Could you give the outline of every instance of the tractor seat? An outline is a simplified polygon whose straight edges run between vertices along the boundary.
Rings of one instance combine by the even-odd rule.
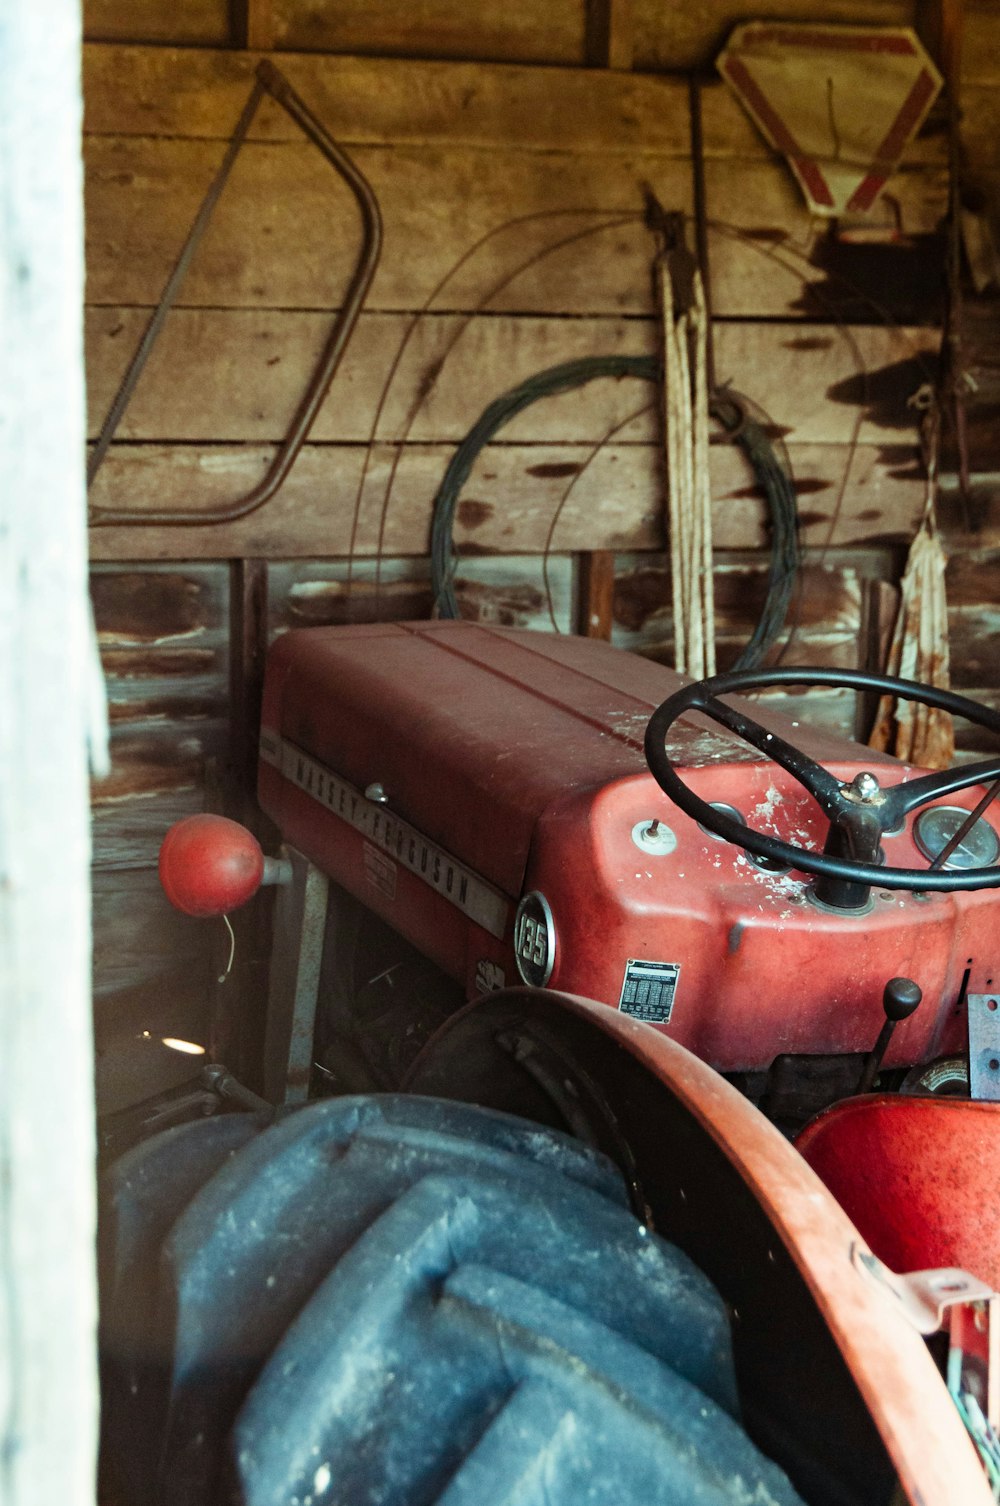
[[[893,1270],[901,1272],[952,1266],[962,1268],[1000,1290],[1000,1200],[997,1196],[997,1174],[1000,1167],[1000,1102],[892,1095],[867,1095],[843,1101],[816,1117],[798,1136],[796,1148],[833,1194],[877,1256]]]

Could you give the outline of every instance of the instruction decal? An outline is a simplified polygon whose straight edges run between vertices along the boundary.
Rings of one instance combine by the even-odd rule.
[[[628,958],[619,1006],[621,1012],[639,1020],[656,1024],[667,1024],[671,1017],[680,968],[680,964]]]

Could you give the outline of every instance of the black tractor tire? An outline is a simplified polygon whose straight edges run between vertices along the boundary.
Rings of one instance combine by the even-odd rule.
[[[123,1506],[430,1506],[658,1506],[792,1506],[800,1500],[781,1471],[759,1454],[740,1426],[727,1313],[715,1289],[683,1253],[648,1230],[629,1209],[622,1179],[609,1161],[572,1138],[511,1116],[436,1099],[390,1095],[315,1102],[268,1125],[264,1116],[229,1115],[169,1130],[130,1151],[104,1175],[101,1211],[103,1450],[106,1489]]]

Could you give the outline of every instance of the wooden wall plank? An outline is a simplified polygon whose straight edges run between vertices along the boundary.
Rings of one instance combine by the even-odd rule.
[[[800,0],[791,12],[786,0],[756,0],[751,10],[736,0],[705,0],[697,5],[664,5],[661,0],[635,0],[635,66],[640,69],[709,70],[733,27],[749,18],[770,18],[829,24],[902,25],[913,24],[913,0]]]
[[[488,404],[504,390],[558,363],[595,354],[656,354],[659,335],[654,321],[608,318],[546,319],[537,317],[429,315],[413,326],[411,315],[363,314],[310,437],[315,442],[367,442],[380,403],[379,435],[422,442],[460,441]],[[122,441],[275,441],[281,439],[331,325],[328,313],[177,310],[172,314],[121,428]],[[859,407],[866,416],[858,437],[863,444],[886,438],[886,429],[912,435],[915,415],[906,400],[935,372],[936,330],[868,327],[802,330],[799,324],[717,321],[713,334],[718,378],[750,394],[794,442],[847,443],[854,432]],[[604,379],[533,405],[502,431],[509,441],[597,441],[658,395],[649,383]],[[100,308],[87,311],[90,435],[95,436],[148,319],[145,310]],[[659,418],[651,411],[616,434],[617,442],[652,442],[657,438]]]
[[[487,177],[478,155],[398,152],[364,161],[382,201],[387,223],[386,249],[368,306],[412,311],[433,297],[438,307],[560,313],[651,313],[649,237],[636,215],[641,185],[649,181],[664,202],[689,209],[687,171],[673,160],[645,158],[613,163],[591,157],[572,163],[558,156],[495,154]],[[932,318],[923,293],[941,258],[934,243],[920,277],[919,246],[839,246],[811,223],[793,185],[775,164],[723,164],[708,169],[714,303],[720,317],[845,317],[869,321],[879,308],[898,320]],[[248,147],[183,291],[184,306],[336,308],[357,254],[357,219],[344,191],[307,147]],[[115,142],[101,137],[89,144],[90,303],[153,305],[215,164],[216,149],[201,142]],[[898,206],[905,237],[932,237],[943,217],[944,174],[898,173]],[[900,273],[917,272],[914,288],[900,286]],[[868,287],[862,298],[852,296],[851,283]]]
[[[441,145],[624,155],[647,152],[685,157],[690,147],[686,84],[676,78],[469,63],[284,53],[278,65],[328,129],[343,145]],[[228,139],[249,92],[257,59],[256,53],[167,48],[97,46],[84,48],[86,133],[95,135]],[[274,102],[265,101],[251,127],[250,140],[300,142],[300,130]],[[751,126],[741,138],[744,154],[762,156],[767,150]],[[732,133],[735,125],[724,115],[721,131]],[[745,118],[734,102],[731,110]]]
[[[289,628],[334,625],[352,622],[423,619],[429,616],[433,605],[429,562],[426,558],[359,560],[351,567],[346,560],[281,561],[270,566],[269,634],[272,638]],[[459,562],[454,582],[460,613],[476,620],[542,631],[572,631],[574,616],[575,588],[573,559],[563,554],[547,560],[531,555],[500,558],[465,558]]]
[[[259,45],[291,50],[404,56],[408,58],[469,59],[578,66],[595,58],[586,56],[586,0],[550,0],[542,8],[528,0],[487,0],[473,8],[459,0],[339,0],[335,7],[319,0],[274,0],[270,26]],[[634,0],[634,66],[651,71],[709,69],[729,32],[748,13],[732,0],[712,0],[698,6],[665,6],[657,0]],[[229,40],[228,17],[221,0],[179,0],[174,5],[161,0],[85,0],[85,32],[92,39],[223,45]],[[913,24],[914,6],[910,0],[815,0],[799,6],[794,19],[861,24]],[[970,19],[970,33],[989,35],[988,0],[979,0]],[[761,0],[753,15],[788,18],[788,7],[779,0]]]
[[[91,594],[107,685],[112,731],[111,775],[93,788],[94,864],[98,870],[155,866],[160,841],[171,821],[204,808],[206,760],[223,758],[226,752],[229,667],[228,624],[228,568],[222,564],[184,563],[176,566],[132,565],[122,568],[92,567]]]
[[[172,559],[253,556],[274,559],[347,554],[355,502],[367,451],[363,446],[307,446],[279,495],[257,513],[236,523],[205,528],[92,528],[90,545],[95,559]],[[840,543],[869,538],[908,539],[923,505],[916,450],[903,444],[857,447],[838,512],[837,501],[851,451],[844,445],[799,445],[789,451],[798,486],[804,539],[819,544]],[[494,445],[481,456],[458,505],[456,535],[462,545],[482,553],[530,552],[544,548],[552,513],[591,452],[590,446]],[[571,491],[554,538],[555,549],[660,547],[662,510],[661,455],[659,446],[606,446]],[[216,503],[246,489],[261,474],[267,454],[255,446],[193,448],[145,445],[120,447],[99,475],[93,498],[111,505],[186,506],[195,495]],[[432,501],[452,452],[448,446],[408,445],[393,481],[383,545],[386,554],[423,554],[427,550]],[[718,501],[716,532],[719,547],[760,547],[763,541],[761,504],[756,484],[741,455],[725,444],[712,447],[713,492]],[[376,553],[380,518],[396,447],[379,445],[370,459],[355,547],[360,555]]]
[[[402,59],[284,53],[279,65],[333,135],[345,145],[437,145],[495,147],[619,155],[649,152],[686,157],[691,147],[687,83],[678,76]],[[251,86],[257,53],[103,45],[84,48],[85,131],[94,135],[228,139]],[[702,86],[703,150],[707,158],[778,160],[745,110],[719,78],[708,77]],[[281,108],[266,100],[251,126],[249,140],[299,141],[299,130]],[[906,150],[904,165],[946,165],[948,148],[939,124],[933,121]]]
[[[156,999],[156,989],[151,989],[165,974],[178,971],[178,959],[203,954],[204,924],[171,908],[160,886],[155,869],[140,872],[98,872],[94,879],[95,923],[95,976],[99,980],[95,992],[99,1002],[98,1021],[105,1026],[103,1004],[115,994],[145,986]]]
[[[470,258],[437,306],[475,308],[502,278],[509,284],[489,300],[492,308],[559,313],[651,312],[649,235],[637,219],[620,227],[621,217],[638,213],[647,181],[666,204],[689,207],[689,173],[683,160],[653,155],[614,158],[536,152],[443,150],[400,147],[389,152],[365,147],[355,154],[381,201],[386,224],[385,251],[369,297],[369,308],[419,309],[476,243],[490,235],[489,244]],[[359,234],[356,208],[345,186],[309,144],[251,142],[241,155],[182,292],[184,306],[336,308],[357,257]],[[155,303],[221,153],[217,142],[94,137],[88,140],[88,303],[150,305]]]
[[[228,0],[83,0],[83,30],[88,42],[167,43],[207,46],[226,46],[230,41],[230,21]]]
[[[858,630],[861,612],[862,580],[858,562],[806,562],[801,577],[800,594],[789,615],[788,629],[795,625],[794,652],[788,661],[848,668],[859,668]],[[618,556],[614,590],[612,641],[619,646],[672,664],[673,660],[673,630],[669,562],[665,557]],[[767,562],[758,558],[723,556],[717,560],[713,577],[716,612],[717,650],[720,670],[729,667],[750,638],[763,608],[767,587]],[[772,659],[780,652],[786,633]]]
[[[386,152],[365,148],[356,154],[380,198],[386,222],[386,247],[369,299],[369,308],[411,310],[434,298],[437,306],[557,314],[652,313],[649,236],[637,215],[647,182],[666,205],[691,210],[687,163],[665,156],[572,158],[554,153],[491,152],[406,148]],[[833,247],[810,221],[797,189],[782,166],[768,162],[717,161],[707,168],[713,287],[715,312],[722,317],[873,317],[873,304],[901,319],[929,319],[923,286],[900,286],[900,273],[920,270],[909,245]],[[183,289],[183,306],[330,308],[338,305],[357,254],[358,218],[346,189],[307,145],[257,143],[246,146]],[[219,158],[219,145],[204,141],[94,137],[87,142],[89,303],[154,305]],[[942,219],[946,185],[941,171],[912,170],[895,175],[893,193],[905,237],[930,237]],[[869,282],[869,302],[848,298],[835,279]],[[939,248],[933,246],[931,272],[939,268]]]
[[[996,82],[962,85],[962,102],[961,136],[967,156],[966,168],[974,173],[1000,167],[1000,94]]]
[[[334,7],[322,0],[274,0],[277,46],[295,49],[404,55],[414,57],[490,59],[525,62],[579,64],[583,61],[583,0],[549,0],[541,7],[533,0],[481,0],[473,7],[464,0],[340,0]]]
[[[688,107],[682,82],[598,73],[399,63],[358,59],[292,59],[291,73],[331,126],[354,146],[383,200],[387,224],[387,255],[370,306],[416,308],[480,236],[493,235],[441,301],[447,307],[471,307],[522,260],[608,214],[639,214],[647,180],[670,207],[688,207]],[[156,49],[90,49],[90,130],[90,302],[153,303],[220,153],[204,136],[228,137],[245,92],[252,58]],[[273,112],[261,116],[261,140],[247,147],[182,299],[188,305],[329,307],[339,299],[356,241],[355,208],[313,149],[299,142],[289,122]],[[732,229],[713,238],[716,311],[736,315],[822,313],[821,304],[802,300],[802,278],[823,288],[831,279],[830,259],[783,162],[774,157],[722,88],[706,90],[709,217]],[[490,306],[551,312],[650,312],[648,235],[636,226],[579,240],[520,275]],[[858,259],[871,261],[870,280],[885,294],[900,282],[901,235],[920,237],[934,232],[945,210],[943,141],[936,137],[895,178],[884,201],[898,235],[891,261],[863,247],[838,270],[856,278]],[[501,227],[509,220],[554,212],[553,218]],[[285,226],[306,222],[306,234],[284,240]],[[134,86],[116,88],[125,63]],[[393,146],[389,154],[371,151],[374,143]],[[478,152],[490,148],[488,167]]]
[[[962,50],[962,78],[963,100],[967,86],[975,84],[996,84],[1000,78],[1000,14],[994,0],[965,0],[963,22],[964,32]]]

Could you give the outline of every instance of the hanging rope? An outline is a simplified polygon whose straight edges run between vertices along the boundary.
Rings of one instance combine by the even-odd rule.
[[[926,477],[926,499],[921,521],[910,548],[901,585],[901,599],[887,657],[886,672],[946,689],[950,687],[947,605],[945,586],[946,558],[936,520],[936,506],[940,436],[940,411],[936,400],[926,388],[917,396],[925,411],[922,430]],[[954,756],[954,733],[951,715],[936,708],[882,697],[868,745],[881,751],[891,750],[899,759],[933,769],[949,768]]]
[[[657,257],[657,275],[663,332],[663,350],[666,462],[672,596],[676,668],[699,679],[716,673],[712,549],[711,491],[708,464],[709,409],[707,367],[708,320],[702,279],[696,266],[691,268],[691,300],[689,308],[678,312],[668,254]]]

